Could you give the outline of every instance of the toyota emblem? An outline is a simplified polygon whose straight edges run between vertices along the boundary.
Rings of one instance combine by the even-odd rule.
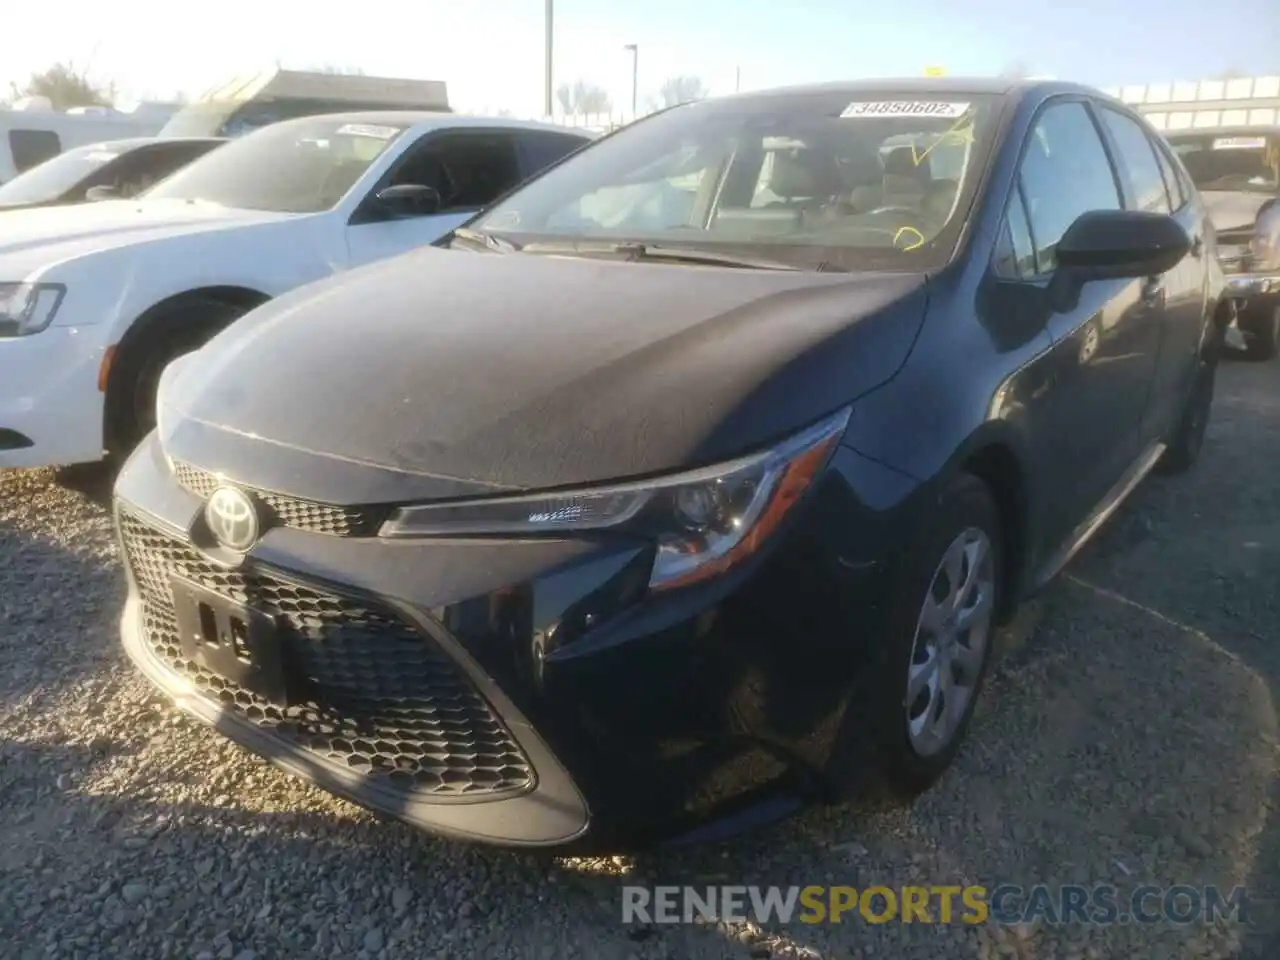
[[[249,496],[236,487],[223,486],[214,491],[207,502],[204,513],[207,525],[219,543],[228,548],[240,552],[245,552],[257,541],[260,531],[258,511]]]

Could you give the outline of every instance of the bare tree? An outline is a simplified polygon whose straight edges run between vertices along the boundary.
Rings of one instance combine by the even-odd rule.
[[[571,84],[562,84],[556,91],[556,98],[564,114],[601,114],[609,112],[612,105],[608,93],[603,87],[580,79]]]
[[[55,64],[44,71],[33,74],[23,89],[12,83],[13,99],[29,96],[46,97],[55,109],[64,110],[74,107],[101,106],[111,106],[116,98],[113,85],[99,85],[90,80],[84,71],[76,69],[71,62]]]
[[[660,90],[662,105],[669,107],[706,98],[709,94],[709,90],[701,78],[691,75],[679,75],[666,80]]]

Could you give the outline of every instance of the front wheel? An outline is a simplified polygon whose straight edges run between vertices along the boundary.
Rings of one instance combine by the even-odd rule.
[[[860,691],[851,701],[840,740],[846,746],[835,761],[834,779],[838,792],[861,791],[869,778],[898,798],[909,798],[929,788],[948,768],[966,735],[990,660],[1004,568],[999,510],[986,483],[966,473],[950,483],[928,512],[896,572],[886,612]]]
[[[109,460],[122,462],[155,425],[156,396],[160,378],[166,366],[176,358],[198,348],[216,333],[244,313],[242,308],[218,301],[201,298],[176,302],[147,320],[146,325],[121,343],[120,355],[112,366],[107,395],[106,431]]]

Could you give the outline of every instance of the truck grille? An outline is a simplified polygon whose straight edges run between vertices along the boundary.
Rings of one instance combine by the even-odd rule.
[[[354,507],[325,504],[242,487],[266,507],[270,515],[269,523],[321,533],[345,537],[366,537],[375,535],[389,513],[385,507]],[[174,476],[180,485],[199,497],[208,498],[223,481],[216,474],[182,462],[174,462]]]
[[[118,522],[125,556],[141,594],[145,640],[151,652],[209,700],[276,737],[328,761],[435,802],[472,798],[496,799],[525,792],[534,785],[534,773],[528,758],[479,692],[437,644],[390,611],[315,587],[296,584],[260,571],[227,570],[213,564],[179,538],[163,533],[121,510]],[[280,624],[281,653],[287,668],[304,681],[310,700],[298,706],[280,707],[183,657],[170,578],[176,575],[275,617]]]

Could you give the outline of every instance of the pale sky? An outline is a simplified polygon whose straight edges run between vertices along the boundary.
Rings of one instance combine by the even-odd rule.
[[[954,74],[992,74],[1018,60],[1033,72],[1104,86],[1208,77],[1229,68],[1255,74],[1280,74],[1280,3],[1275,0],[1214,0],[1209,21],[1201,0],[823,0],[555,0],[555,82],[584,78],[605,86],[619,107],[631,104],[631,59],[623,44],[638,43],[641,105],[673,74],[696,74],[716,93],[732,92],[740,68],[742,89],[811,81],[920,74],[927,66],[942,66]],[[179,91],[195,95],[240,73],[272,67],[356,66],[368,74],[446,80],[455,108],[537,115],[542,106],[544,0],[386,0],[372,4],[302,2],[298,0],[218,0],[214,3],[181,5],[153,0],[9,0],[0,4],[5,41],[0,59],[0,91],[61,60],[86,69],[96,82],[115,82],[123,97],[166,98]],[[1209,23],[1220,40],[1206,43],[1203,33]]]

